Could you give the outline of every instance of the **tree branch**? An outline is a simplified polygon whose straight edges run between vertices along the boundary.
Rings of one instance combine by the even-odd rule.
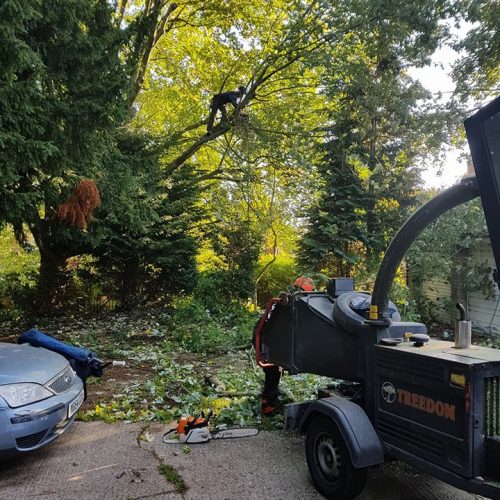
[[[159,25],[155,33],[153,47],[157,45],[158,42],[165,32],[166,24],[169,18],[172,13],[178,6],[174,1],[168,7],[160,20]]]
[[[130,105],[134,102],[142,87],[147,70],[150,58],[153,50],[164,33],[167,20],[170,16],[177,8],[178,4],[174,2],[170,3],[162,17],[158,21],[163,5],[160,0],[147,0],[144,15],[151,18],[154,24],[149,30],[144,44],[142,48],[142,54],[136,68],[135,73],[132,78],[132,90],[129,96],[129,101]]]
[[[269,56],[262,61],[255,70],[250,80],[252,82],[248,91],[239,102],[232,117],[225,123],[218,126],[210,135],[206,135],[199,138],[195,142],[168,164],[165,170],[165,175],[168,176],[175,172],[182,164],[190,158],[207,143],[212,141],[223,135],[241,122],[240,111],[248,105],[251,99],[255,97],[257,89],[279,72],[284,70],[299,60],[305,55],[314,51],[333,40],[341,35],[348,33],[365,23],[361,21],[353,24],[341,31],[336,31],[327,35],[311,41],[307,40],[302,45],[295,43],[293,47],[275,56]],[[273,63],[279,63],[274,67],[272,67]]]
[[[236,125],[235,124],[241,121],[241,118],[237,117],[236,112],[228,119],[228,121],[217,126],[210,135],[205,135],[198,138],[194,144],[193,144],[177,157],[168,164],[165,170],[165,175],[168,176],[172,175],[182,164],[192,156],[203,146],[207,143],[212,141],[223,135]]]
[[[118,10],[117,23],[118,27],[120,26],[124,18],[124,16],[128,0],[120,0],[118,4]]]
[[[264,275],[267,269],[276,261],[277,257],[277,234],[273,226],[271,224],[270,229],[273,234],[273,256],[271,260],[264,266],[261,272],[257,278],[254,283],[256,287]]]
[[[183,129],[183,130],[176,132],[168,138],[168,142],[169,144],[174,143],[182,138],[183,135],[188,132],[196,129],[202,126],[206,125],[206,120],[202,120],[192,124]]]

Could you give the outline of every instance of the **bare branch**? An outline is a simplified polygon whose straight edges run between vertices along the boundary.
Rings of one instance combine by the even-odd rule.
[[[217,178],[218,175],[223,173],[224,171],[223,165],[225,161],[227,150],[222,154],[219,164],[215,170],[199,176],[195,178],[196,183],[197,182],[203,182],[201,181]]]
[[[239,57],[235,59],[233,63],[229,69],[226,73],[221,83],[219,90],[219,92],[222,92],[226,84],[234,69],[241,59],[241,54]]]
[[[197,139],[195,143],[188,148],[176,158],[168,164],[165,170],[165,175],[168,176],[172,175],[182,164],[192,156],[205,144],[209,142],[214,140],[222,135],[227,132],[230,127],[227,123],[219,126],[209,135],[205,135]]]
[[[176,158],[168,164],[165,170],[165,175],[168,176],[177,170],[182,164],[196,153],[201,147],[210,142],[225,134],[239,123],[241,122],[241,118],[236,111],[226,122],[220,124],[214,129],[212,133],[199,137],[194,144],[193,144]]]
[[[256,280],[255,280],[254,284],[256,287],[264,275],[267,269],[276,261],[277,257],[278,250],[277,245],[277,234],[273,226],[271,224],[270,229],[273,234],[273,255],[272,259],[268,262],[266,264],[263,268]]]
[[[128,0],[119,0],[118,4],[118,8],[117,25],[120,26],[124,18],[124,16]]]
[[[188,132],[196,129],[201,127],[202,126],[206,125],[206,120],[202,120],[188,126],[182,130],[174,133],[174,134],[169,137],[167,142],[170,144],[171,143],[175,143],[182,138],[183,135]]]
[[[252,126],[252,130],[259,132],[263,132],[270,135],[276,135],[291,138],[298,137],[298,136],[306,138],[322,138],[330,130],[326,128],[322,134],[318,133],[314,133],[316,130],[312,130],[309,134],[309,132],[301,133],[294,131],[289,132],[276,130],[276,129],[270,130],[272,129],[264,129],[266,128]]]
[[[274,94],[286,91],[290,91],[295,90],[294,94],[315,94],[316,92],[308,85],[303,85],[297,84],[299,85],[290,85],[286,87],[280,87],[269,91],[265,93],[261,93],[255,98],[261,101],[266,101],[266,98]]]
[[[178,5],[173,1],[168,7],[165,12],[161,18],[158,27],[154,36],[154,40],[153,47],[157,45],[158,42],[165,32],[165,27],[168,20],[173,11],[177,9]]]
[[[170,3],[158,22],[163,4],[158,0],[146,0],[146,6],[145,15],[149,16],[154,19],[155,25],[149,32],[142,48],[142,54],[138,63],[135,73],[132,78],[132,90],[129,96],[129,101],[131,105],[137,97],[143,84],[152,52],[165,31],[165,25],[172,12],[176,10],[178,6],[175,2]]]

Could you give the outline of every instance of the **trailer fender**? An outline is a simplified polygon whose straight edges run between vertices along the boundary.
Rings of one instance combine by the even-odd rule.
[[[337,426],[348,448],[353,465],[357,468],[363,468],[383,463],[384,459],[384,451],[380,440],[371,422],[363,409],[358,405],[346,399],[338,397],[324,398],[310,403],[302,416],[299,427],[302,432],[306,432],[310,424],[313,424],[314,418],[320,415],[330,418]]]

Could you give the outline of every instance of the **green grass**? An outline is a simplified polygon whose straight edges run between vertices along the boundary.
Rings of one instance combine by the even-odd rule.
[[[181,493],[181,494],[187,491],[188,487],[183,479],[174,467],[168,464],[160,464],[158,468],[159,473],[165,477],[165,479],[175,487],[176,492]]]

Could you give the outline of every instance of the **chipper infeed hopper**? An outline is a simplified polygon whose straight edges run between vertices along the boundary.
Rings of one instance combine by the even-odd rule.
[[[363,321],[368,318],[370,295],[353,291],[353,280],[344,278],[337,278],[330,281],[327,292],[300,292],[284,295],[279,299],[272,301],[269,311],[264,316],[265,320],[261,331],[259,355],[268,363],[279,365],[291,373],[312,373],[361,383],[365,376],[364,349],[365,336],[367,328]],[[425,325],[416,323],[393,321],[388,336],[400,337],[405,332],[426,333]],[[389,313],[392,320],[401,319],[393,303],[389,303]]]
[[[396,235],[387,250],[379,270],[372,295],[352,291],[352,284],[346,279],[333,280],[326,292],[299,292],[272,300],[257,330],[256,351],[259,364],[275,364],[292,373],[308,372],[356,382],[358,387],[355,399],[332,397],[288,405],[286,412],[287,427],[306,432],[306,453],[309,469],[315,486],[327,498],[353,498],[363,489],[367,468],[381,463],[388,458],[403,460],[457,487],[500,500],[500,350],[470,345],[467,335],[471,325],[466,317],[466,307],[460,306],[462,317],[457,326],[455,343],[429,338],[424,324],[403,322],[387,297],[397,269],[407,250],[423,230],[445,212],[477,197],[481,197],[497,268],[500,264],[500,97],[466,120],[465,125],[476,173],[440,194],[414,213]],[[498,271],[492,275],[498,284]],[[360,303],[370,304],[360,308]]]

